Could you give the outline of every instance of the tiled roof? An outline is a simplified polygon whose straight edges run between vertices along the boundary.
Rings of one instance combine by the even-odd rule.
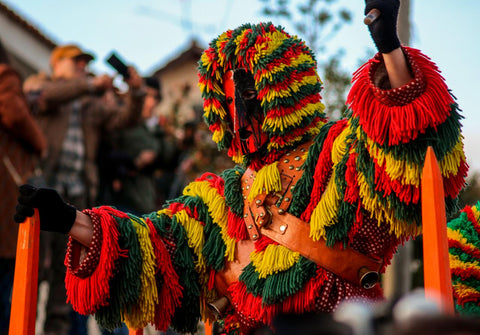
[[[31,24],[2,2],[0,2],[0,13],[4,13],[8,18],[17,23],[30,33],[41,42],[45,44],[49,48],[53,49],[57,44],[47,37]]]
[[[190,44],[189,48],[173,59],[159,69],[155,70],[153,76],[157,76],[161,74],[171,68],[184,63],[188,61],[192,61],[196,62],[199,60],[203,50],[198,44],[195,40],[192,40]]]

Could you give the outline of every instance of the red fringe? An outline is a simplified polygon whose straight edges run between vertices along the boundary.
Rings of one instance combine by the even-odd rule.
[[[452,274],[459,277],[463,280],[465,280],[469,278],[473,278],[477,280],[480,280],[480,270],[475,269],[470,267],[468,267],[464,269],[462,268],[452,268],[451,271]]]
[[[232,302],[237,312],[242,314],[245,317],[267,325],[271,325],[274,317],[279,314],[300,313],[308,313],[316,310],[315,306],[315,302],[320,293],[324,282],[327,278],[326,270],[318,266],[316,277],[309,280],[302,290],[290,296],[286,297],[284,301],[270,305],[263,304],[261,295],[257,297],[247,292],[245,283],[237,282],[231,285],[228,290],[231,296]]]
[[[359,187],[357,177],[356,163],[357,155],[356,153],[352,152],[349,157],[347,162],[346,167],[345,179],[347,184],[344,197],[344,201],[352,204],[359,201]]]
[[[462,245],[459,241],[451,239],[448,239],[448,244],[449,248],[456,248],[461,250],[465,253],[480,260],[480,249],[472,247],[473,246]]]
[[[478,293],[472,293],[467,295],[469,296],[460,296],[458,291],[456,290],[455,289],[453,293],[455,298],[458,305],[463,306],[467,303],[469,302],[473,302],[477,304],[478,306],[480,299],[480,292]]]
[[[114,273],[115,261],[119,258],[122,251],[118,244],[119,233],[117,227],[117,223],[110,213],[118,213],[124,216],[125,214],[109,207],[92,208],[93,212],[101,217],[102,239],[102,244],[99,263],[95,270],[89,277],[83,278],[76,277],[67,269],[65,280],[65,284],[67,292],[67,302],[70,302],[74,310],[83,315],[94,314],[100,307],[108,305],[108,299],[110,295],[109,281],[112,279]]]
[[[448,197],[454,198],[458,196],[458,193],[462,190],[465,185],[465,180],[467,176],[469,167],[466,161],[462,160],[458,169],[456,175],[451,175],[446,178],[444,176],[444,188],[445,196],[450,196]]]
[[[227,233],[231,238],[235,238],[237,241],[240,240],[245,240],[249,238],[249,237],[245,222],[242,218],[236,215],[229,209],[228,212],[228,216]]]
[[[170,256],[162,240],[158,234],[153,224],[149,218],[147,218],[146,222],[150,230],[150,238],[154,249],[154,253],[156,261],[156,280],[158,292],[158,302],[155,306],[155,316],[154,321],[156,329],[162,331],[166,331],[170,323],[176,307],[180,306],[180,300],[183,294],[182,289],[178,281],[178,276],[174,270],[171,261]]]
[[[321,198],[321,197],[325,190],[329,180],[332,170],[333,163],[331,157],[332,146],[334,141],[347,125],[346,119],[342,119],[332,126],[325,140],[315,168],[315,172],[313,177],[314,181],[310,202],[301,217],[303,221],[309,222],[311,215]]]
[[[270,245],[276,245],[280,244],[267,237],[263,235],[261,235],[259,239],[256,240],[254,244],[255,248],[255,251],[259,252],[263,251]]]
[[[395,179],[391,179],[388,175],[385,169],[385,165],[379,166],[377,159],[374,159],[375,167],[375,177],[376,191],[383,191],[386,197],[387,196],[393,193],[403,202],[407,205],[411,203],[418,204],[420,200],[420,188],[410,184],[403,184],[399,181]]]
[[[403,47],[406,53],[420,69],[424,76],[426,84],[425,92],[409,103],[401,106],[389,106],[381,102],[375,95],[375,87],[369,75],[370,69],[379,59],[371,60],[354,73],[352,81],[353,85],[347,98],[347,103],[353,111],[353,115],[359,117],[360,125],[370,138],[382,145],[386,142],[389,146],[408,142],[414,139],[428,127],[435,127],[444,122],[449,115],[451,106],[454,102],[443,79],[439,74],[437,66],[418,50],[407,47]],[[411,83],[416,83],[417,76]],[[409,86],[405,84],[404,88]]]
[[[467,215],[468,220],[472,223],[473,226],[477,233],[478,234],[480,235],[480,223],[476,220],[471,206],[465,206],[463,210],[462,208],[462,212],[465,212]]]

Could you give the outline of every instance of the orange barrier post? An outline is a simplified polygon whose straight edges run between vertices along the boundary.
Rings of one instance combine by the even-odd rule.
[[[213,323],[210,321],[206,321],[204,324],[205,331],[205,335],[212,335],[213,327]]]
[[[38,263],[40,223],[37,209],[32,218],[27,218],[19,227],[13,288],[11,312],[9,330],[9,335],[35,335],[35,329],[37,302],[38,280]]]
[[[432,147],[428,147],[422,174],[422,181],[421,188],[423,239],[424,281],[426,297],[436,301],[442,310],[446,313],[452,315],[454,314],[453,296],[449,261],[447,232],[443,183],[441,173]]]

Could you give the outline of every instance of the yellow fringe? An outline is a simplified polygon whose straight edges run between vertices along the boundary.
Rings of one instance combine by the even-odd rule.
[[[460,232],[456,230],[452,230],[451,228],[447,228],[447,234],[448,238],[459,242],[462,246],[471,247],[469,248],[477,249],[477,247],[473,244],[468,242],[468,241]]]
[[[334,165],[338,164],[345,155],[346,155],[347,151],[347,136],[351,134],[352,131],[350,127],[346,127],[333,142],[331,155],[332,161]],[[334,174],[331,175],[334,176]]]
[[[319,202],[313,211],[311,216],[310,229],[310,237],[315,241],[325,238],[326,233],[325,228],[326,227],[336,224],[338,220],[338,212],[342,197],[337,188],[334,181],[335,167],[333,168],[332,175],[325,190]]]
[[[223,126],[218,130],[216,130],[213,132],[212,139],[215,143],[219,143],[223,138],[225,133],[224,130]]]
[[[360,190],[359,193],[363,205],[366,210],[371,213],[371,216],[375,218],[379,223],[385,222],[390,225],[390,233],[394,233],[396,237],[415,236],[419,235],[422,231],[421,226],[414,223],[408,224],[396,218],[392,207],[390,204],[387,208],[381,205],[380,199],[376,193],[372,199],[371,195],[372,193],[363,173],[359,172],[358,175],[358,181]]]
[[[268,127],[269,129],[272,128],[275,132],[278,128],[281,131],[289,127],[299,125],[304,117],[312,115],[316,111],[320,110],[323,104],[319,103],[313,103],[307,105],[302,109],[290,114],[272,118],[266,118],[264,122],[263,128]]]
[[[260,59],[271,54],[274,51],[283,44],[283,40],[287,39],[286,35],[280,32],[276,31],[274,32],[270,32],[265,34],[266,41],[262,43],[254,45],[256,52],[252,60],[253,64],[257,64]]]
[[[189,184],[183,191],[183,195],[195,197],[200,197],[207,206],[214,223],[218,225],[221,229],[221,236],[226,246],[225,257],[230,261],[234,261],[234,253],[236,242],[228,235],[226,221],[227,223],[227,209],[224,197],[217,193],[217,189],[211,187],[209,182],[205,181],[197,181]]]
[[[202,251],[205,241],[204,236],[204,232],[202,224],[198,221],[191,217],[187,214],[186,210],[181,210],[175,214],[175,216],[180,224],[184,227],[187,235],[188,246],[193,249],[198,259],[197,263],[195,265],[195,270],[199,273],[204,273],[206,270],[206,261],[202,253]]]
[[[314,85],[319,81],[318,76],[315,75],[311,76],[307,76],[303,77],[300,81],[296,82],[292,82],[288,89],[281,90],[277,91],[272,89],[268,91],[262,100],[263,103],[267,102],[271,102],[273,100],[277,98],[282,98],[289,97],[293,94],[299,91],[301,87],[309,84]]]
[[[205,105],[203,111],[204,109],[204,115],[205,117],[209,117],[210,113],[213,112],[213,113],[218,115],[223,119],[224,119],[226,115],[226,111],[220,106],[221,107],[216,107],[214,103],[210,103]],[[215,90],[216,93],[220,95],[224,95],[223,91],[218,92]],[[221,89],[215,84],[213,85],[219,89]],[[203,84],[199,85],[200,86],[204,86]],[[202,87],[199,88],[202,89]]]
[[[291,60],[290,64],[288,64],[282,63],[272,69],[271,71],[262,73],[258,81],[260,82],[266,79],[270,82],[272,81],[272,76],[277,73],[280,72],[284,71],[285,68],[290,67],[297,68],[301,64],[308,63],[313,65],[315,63],[314,62],[311,56],[303,53],[298,55],[295,59]],[[320,83],[322,83],[321,80]]]
[[[461,260],[458,256],[450,254],[449,257],[450,264],[450,268],[453,269],[457,268],[465,270],[472,269],[476,269],[474,270],[480,271],[480,265],[478,261],[470,262],[465,262]]]
[[[469,286],[464,283],[457,283],[453,285],[453,287],[454,289],[460,297],[466,297],[471,295],[475,295],[479,293],[476,289]]]
[[[140,219],[142,224],[135,220],[131,219],[131,222],[136,232],[140,246],[142,261],[142,269],[140,274],[141,284],[141,290],[137,303],[131,307],[130,311],[124,314],[124,320],[129,328],[137,329],[144,328],[149,322],[153,324],[155,315],[155,306],[158,302],[158,294],[155,277],[155,257],[153,247],[149,235],[149,228],[143,219]]]
[[[372,158],[377,160],[377,164],[380,166],[385,166],[385,170],[388,176],[393,180],[397,180],[404,185],[413,185],[419,188],[421,180],[421,169],[418,165],[414,165],[404,160],[396,160],[391,154],[387,154],[380,148],[377,145],[374,141],[369,138],[367,140],[368,145],[367,149],[369,153]]]
[[[248,197],[249,202],[254,201],[255,197],[263,193],[271,193],[283,190],[282,189],[280,174],[278,167],[278,161],[265,166],[257,172]]]
[[[440,168],[442,176],[456,175],[459,167],[462,161],[465,161],[465,156],[463,148],[463,136],[460,136],[457,143],[453,149],[447,154],[443,158],[439,163]]]
[[[259,278],[265,278],[270,275],[283,271],[287,270],[295,264],[299,260],[300,256],[299,252],[294,252],[281,245],[275,245],[273,244],[268,246],[263,252],[255,252],[251,254],[250,258],[254,267],[259,274]]]
[[[477,223],[480,222],[480,212],[476,206],[472,206],[471,208],[474,215],[475,219]]]

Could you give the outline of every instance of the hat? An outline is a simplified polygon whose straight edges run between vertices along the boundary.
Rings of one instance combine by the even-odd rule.
[[[58,46],[52,50],[50,58],[50,63],[52,66],[61,59],[68,58],[84,59],[88,62],[94,59],[94,56],[81,50],[77,45],[71,44],[66,45]]]

